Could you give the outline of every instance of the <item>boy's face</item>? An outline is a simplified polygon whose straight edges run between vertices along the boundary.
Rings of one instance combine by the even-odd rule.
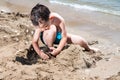
[[[50,25],[49,19],[48,21],[40,20],[39,23],[39,27],[41,30],[42,31],[48,30]]]

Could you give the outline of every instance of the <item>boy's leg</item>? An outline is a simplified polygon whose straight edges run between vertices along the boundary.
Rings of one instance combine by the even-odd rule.
[[[52,47],[53,45],[53,43],[56,37],[56,30],[57,32],[56,26],[52,25],[51,25],[49,30],[45,30],[43,34],[43,39],[45,43],[48,47]]]
[[[67,37],[67,43],[71,44],[71,43],[80,45],[82,47],[86,49],[84,50],[90,51],[91,50],[87,43],[87,41],[83,38],[79,36],[70,34],[68,34]]]

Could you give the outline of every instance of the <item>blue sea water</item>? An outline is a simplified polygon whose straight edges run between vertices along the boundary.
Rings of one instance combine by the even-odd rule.
[[[108,14],[116,15],[120,16],[120,0],[50,0],[50,3],[54,3],[68,6],[79,9],[86,9],[87,10],[100,12]]]

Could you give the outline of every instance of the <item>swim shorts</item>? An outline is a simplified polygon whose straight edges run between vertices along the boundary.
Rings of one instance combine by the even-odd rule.
[[[62,38],[61,32],[57,32],[56,34],[56,38],[54,42],[54,44],[59,44],[59,43]],[[44,45],[45,43],[43,39],[43,32],[41,32],[40,37],[41,40]]]

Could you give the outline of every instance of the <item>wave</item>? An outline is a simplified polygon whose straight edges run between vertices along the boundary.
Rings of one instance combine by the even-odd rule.
[[[87,5],[82,5],[74,3],[67,3],[63,2],[65,3],[58,1],[50,0],[50,3],[53,3],[63,5],[68,6],[79,9],[83,9],[93,11],[105,13],[115,15],[120,16],[120,11],[110,10],[96,7]]]

